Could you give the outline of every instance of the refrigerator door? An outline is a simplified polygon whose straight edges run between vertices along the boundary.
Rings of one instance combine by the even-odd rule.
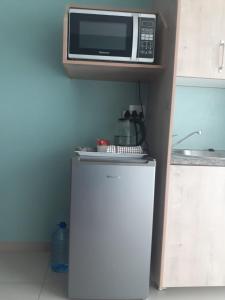
[[[81,161],[74,158],[73,162],[70,234],[69,277],[69,297],[83,299],[143,299],[148,296],[149,288],[149,281],[151,246],[154,190],[155,169],[154,162],[142,165],[127,163]]]

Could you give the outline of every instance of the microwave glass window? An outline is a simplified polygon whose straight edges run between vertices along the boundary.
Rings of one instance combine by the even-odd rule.
[[[92,55],[102,55],[122,57],[130,57],[132,52],[133,30],[133,17],[104,15],[70,13],[69,26],[70,30],[69,37],[69,54]]]
[[[97,49],[96,48],[100,49],[109,50],[125,50],[126,48],[127,27],[126,23],[99,22],[98,22],[86,21],[80,21],[79,48],[93,49]]]

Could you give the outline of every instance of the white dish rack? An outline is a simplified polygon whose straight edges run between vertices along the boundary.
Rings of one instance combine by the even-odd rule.
[[[138,153],[119,153],[101,152],[97,152],[79,151],[75,151],[76,154],[80,156],[93,157],[97,157],[114,158],[128,158],[126,159],[132,158],[130,159],[135,158],[140,159],[145,157],[148,156],[145,152],[145,155],[143,152],[142,154]]]

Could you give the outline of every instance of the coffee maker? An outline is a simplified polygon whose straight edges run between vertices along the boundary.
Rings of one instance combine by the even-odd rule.
[[[142,112],[138,114],[135,110],[131,114],[129,110],[128,110],[124,113],[123,117],[118,119],[116,133],[114,137],[114,141],[116,146],[141,146],[145,139],[145,137],[144,116]]]

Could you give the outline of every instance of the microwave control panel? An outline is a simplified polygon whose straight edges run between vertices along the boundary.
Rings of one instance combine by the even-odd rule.
[[[139,18],[139,34],[138,53],[138,58],[151,59],[154,61],[155,38],[156,18],[147,18],[141,17],[143,18]]]

